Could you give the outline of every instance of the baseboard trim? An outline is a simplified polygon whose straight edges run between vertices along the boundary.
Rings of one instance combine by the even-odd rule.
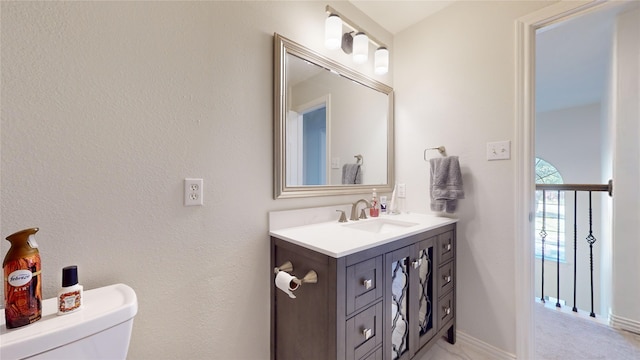
[[[512,360],[516,359],[516,355],[505,351],[471,336],[461,331],[456,332],[457,341],[461,346],[466,347],[475,352],[484,356],[485,357],[496,360]]]
[[[611,326],[615,328],[632,332],[640,335],[640,322],[635,320],[629,319],[619,316],[612,314],[610,314],[609,318]]]

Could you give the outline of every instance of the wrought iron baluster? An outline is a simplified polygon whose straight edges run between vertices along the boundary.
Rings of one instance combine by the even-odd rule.
[[[591,287],[591,310],[590,317],[596,317],[594,310],[594,296],[593,273],[593,245],[597,240],[593,235],[592,227],[593,223],[592,218],[592,191],[589,191],[589,234],[586,239],[589,245],[590,255],[590,265]]]
[[[575,312],[578,312],[576,305],[576,300],[577,278],[577,204],[577,191],[574,191],[574,284],[573,303],[574,305],[572,310]]]
[[[541,283],[542,293],[540,299],[542,303],[546,302],[544,293],[545,273],[546,247],[550,244],[546,244],[547,233],[546,204],[546,191],[559,191],[558,198],[570,191],[574,191],[574,205],[573,213],[574,219],[573,228],[574,262],[573,277],[574,283],[572,312],[578,312],[577,303],[577,268],[578,258],[577,254],[578,220],[578,192],[588,193],[589,197],[589,231],[586,240],[589,245],[589,266],[591,306],[590,317],[596,317],[595,310],[595,299],[594,274],[595,268],[594,245],[597,241],[593,229],[594,225],[593,212],[593,192],[601,192],[608,191],[610,197],[612,194],[612,183],[610,180],[609,184],[602,185],[596,184],[536,184],[536,196],[540,194],[538,191],[542,192],[542,203],[543,207],[541,217],[537,217],[537,221],[541,221],[542,228],[538,234],[540,237],[540,245],[542,249],[541,260]],[[558,300],[556,306],[561,308],[560,299],[560,268],[559,264],[560,260],[560,251],[567,248],[560,245],[561,227],[567,228],[560,224],[560,211],[558,211],[558,223],[557,264],[557,296]],[[566,215],[563,219],[569,219]],[[567,247],[568,242],[564,241]],[[558,207],[560,210],[560,205],[558,202]]]
[[[541,302],[545,303],[544,294],[544,270],[545,248],[545,240],[547,235],[546,230],[546,190],[542,190],[543,213],[542,220],[542,228],[540,232],[541,240],[541,271],[542,269],[541,278],[541,299],[540,297]]]
[[[560,234],[561,230],[560,225],[560,189],[557,192],[557,212],[556,216],[557,226],[556,231],[557,229],[557,251],[556,255],[557,271],[557,301],[555,306],[559,308],[561,307],[560,300]]]

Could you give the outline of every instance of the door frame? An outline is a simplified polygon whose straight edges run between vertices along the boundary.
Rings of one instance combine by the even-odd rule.
[[[530,241],[534,235],[533,223],[535,187],[535,175],[534,168],[535,146],[535,43],[537,30],[605,7],[619,5],[611,2],[600,0],[562,1],[539,10],[516,20],[516,59],[515,154],[515,214],[515,264],[519,264],[515,268],[516,331],[516,359],[535,359],[535,326],[533,312],[534,288],[534,243]]]

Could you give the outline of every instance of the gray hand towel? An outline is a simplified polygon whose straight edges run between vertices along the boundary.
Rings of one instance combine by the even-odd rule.
[[[431,203],[430,207],[432,211],[445,211],[449,213],[455,212],[457,208],[457,199],[464,199],[464,194],[462,178],[458,157],[456,156],[449,156],[451,157],[436,158],[430,159],[430,182],[431,180],[430,191]]]
[[[362,184],[362,173],[360,164],[344,164],[342,170],[342,184]]]

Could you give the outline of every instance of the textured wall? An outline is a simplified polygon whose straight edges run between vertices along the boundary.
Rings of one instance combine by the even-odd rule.
[[[62,266],[78,264],[81,283],[89,289],[121,281],[135,288],[139,301],[129,358],[162,359],[266,359],[269,355],[269,289],[270,283],[267,211],[343,203],[359,197],[272,200],[273,35],[274,31],[322,52],[326,2],[1,2],[1,92],[1,238],[31,225],[41,227],[38,237],[43,263],[44,297],[53,297],[60,285]],[[184,177],[203,177],[205,207],[184,207],[182,194]],[[364,20],[360,24],[390,44],[390,36]],[[357,22],[358,15],[349,3],[334,5]],[[391,83],[391,73],[377,79]],[[9,244],[3,240],[1,251],[3,257]],[[371,63],[358,68],[366,73]]]

